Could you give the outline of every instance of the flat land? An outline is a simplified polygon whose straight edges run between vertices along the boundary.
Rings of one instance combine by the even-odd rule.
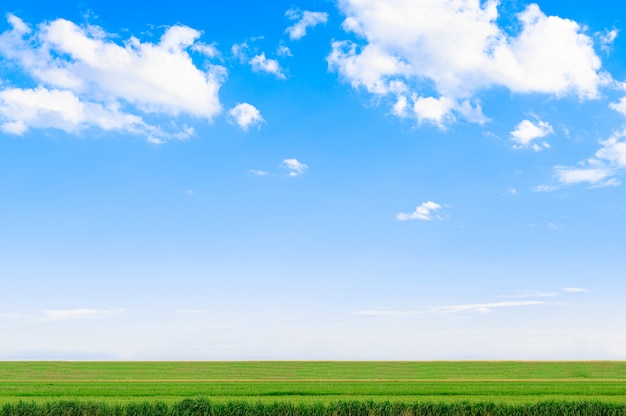
[[[205,398],[216,401],[325,402],[345,400],[456,402],[461,401],[479,402],[530,403],[549,400],[584,401],[603,401],[626,404],[626,362],[505,362],[501,361],[433,362],[292,362],[0,362],[0,402],[77,400],[120,403],[154,401],[173,402],[188,398]]]

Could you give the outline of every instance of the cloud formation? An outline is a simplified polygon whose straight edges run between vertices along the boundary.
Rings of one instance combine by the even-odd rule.
[[[284,31],[289,34],[291,40],[299,40],[305,36],[308,28],[312,28],[320,24],[326,24],[328,19],[328,14],[323,12],[300,11],[295,9],[290,9],[286,12],[286,16],[291,20],[296,20],[298,21]]]
[[[513,294],[498,296],[504,298],[527,298],[536,297],[540,298],[547,297],[555,297],[560,295],[555,292],[545,292],[533,290],[527,290],[523,291],[518,291]]]
[[[547,142],[536,143],[535,141],[554,133],[552,126],[549,123],[539,120],[535,123],[529,120],[522,120],[511,133],[511,139],[515,144],[515,148],[531,148],[535,151],[539,151],[550,147]]]
[[[216,48],[197,41],[202,33],[187,26],[174,26],[167,29],[157,43],[143,42],[133,36],[118,45],[98,26],[79,26],[68,20],[60,19],[43,23],[33,28],[16,16],[9,14],[8,20],[12,27],[0,35],[0,58],[16,65],[40,86],[33,88],[5,88],[0,91],[0,126],[5,133],[23,134],[30,128],[55,128],[74,133],[93,126],[104,130],[117,130],[145,136],[153,141],[160,141],[171,138],[185,138],[194,132],[186,126],[169,123],[167,128],[147,124],[143,116],[151,114],[174,117],[184,114],[210,121],[223,110],[217,94],[225,78],[225,68],[208,63],[207,70],[200,70],[192,61],[190,51],[194,50],[206,57],[216,56]]]
[[[257,176],[266,176],[270,174],[268,171],[259,170],[255,169],[252,169],[248,171],[251,174]]]
[[[598,98],[600,86],[609,82],[610,76],[601,71],[601,62],[593,49],[593,39],[584,33],[584,28],[572,20],[544,14],[536,4],[532,4],[516,16],[521,30],[513,36],[498,25],[498,1],[450,0],[428,0],[416,2],[404,0],[340,0],[339,5],[345,17],[342,28],[358,37],[360,41],[340,40],[332,42],[332,51],[327,59],[330,69],[335,71],[355,88],[362,88],[373,95],[393,99],[392,113],[397,116],[414,118],[419,122],[428,122],[442,127],[458,118],[481,124],[488,119],[483,114],[478,95],[483,90],[502,86],[515,93],[541,93],[560,97],[571,94],[581,99]]]
[[[421,220],[430,221],[434,219],[442,219],[442,217],[435,215],[435,211],[439,210],[443,207],[439,204],[431,201],[426,201],[416,208],[414,212],[410,213],[400,213],[396,214],[396,219],[401,221],[410,220]]]
[[[230,115],[238,126],[243,130],[247,132],[249,128],[255,126],[260,128],[260,125],[265,121],[261,115],[259,110],[251,104],[245,103],[238,104],[229,111]]]
[[[68,310],[49,310],[43,311],[44,317],[45,320],[54,321],[61,321],[85,319],[97,319],[115,317],[123,314],[123,309],[117,309],[104,310],[94,309],[70,309]]]
[[[298,176],[302,174],[308,167],[307,165],[300,162],[296,159],[284,159],[282,165],[284,168],[289,170],[288,175],[292,177]]]
[[[562,186],[582,184],[586,184],[592,187],[618,186],[622,182],[615,176],[623,173],[626,169],[626,129],[615,133],[606,140],[600,142],[601,148],[597,151],[593,157],[579,163],[578,166],[554,166],[554,175],[558,185],[545,185],[536,189],[540,191],[550,191],[555,190]]]
[[[391,318],[408,318],[420,316],[428,312],[436,314],[447,314],[467,312],[471,312],[490,313],[493,309],[539,305],[546,304],[546,302],[540,301],[508,301],[488,303],[466,304],[443,306],[439,306],[424,310],[400,310],[378,309],[357,311],[353,314],[368,317]]]
[[[250,59],[249,63],[251,66],[253,71],[258,72],[264,72],[272,74],[280,79],[285,79],[286,77],[282,68],[277,60],[271,59],[266,58],[264,51],[262,54],[256,55]]]
[[[456,305],[437,307],[433,309],[434,312],[445,313],[474,312],[490,313],[493,308],[502,308],[515,307],[546,304],[542,301],[506,301],[504,302],[485,303],[477,304],[468,304]]]
[[[563,288],[562,291],[569,293],[583,293],[590,292],[590,290],[585,288],[571,287],[567,287],[569,288]]]

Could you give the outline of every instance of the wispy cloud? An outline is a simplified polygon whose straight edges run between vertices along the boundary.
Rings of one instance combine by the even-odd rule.
[[[293,56],[290,49],[285,45],[279,45],[276,52],[278,56],[287,57],[291,57]]]
[[[547,302],[539,301],[507,301],[503,302],[484,303],[474,304],[465,304],[436,307],[432,309],[433,312],[440,313],[449,313],[472,312],[490,313],[492,309],[528,306],[545,304]]]
[[[297,22],[284,31],[289,34],[291,40],[299,40],[305,36],[308,28],[314,27],[320,24],[326,24],[328,19],[328,13],[322,12],[300,11],[296,9],[290,9],[286,12],[286,16],[291,20],[297,20]]]
[[[536,297],[540,298],[549,297],[554,297],[559,296],[559,293],[553,292],[546,292],[530,290],[525,290],[523,291],[518,291],[511,294],[505,295],[501,295],[498,297],[505,298],[527,298]]]
[[[405,310],[407,311],[399,310],[375,309],[370,310],[364,310],[355,312],[354,314],[359,316],[374,317],[402,318],[409,317],[414,317],[423,314],[423,311],[411,310]]]
[[[590,290],[585,288],[571,287],[567,287],[569,288],[563,288],[562,290],[563,292],[572,293],[581,293],[590,292]]]
[[[494,309],[520,307],[546,304],[548,302],[536,300],[525,300],[521,301],[508,301],[485,303],[465,304],[438,306],[423,309],[409,310],[377,309],[371,309],[354,312],[354,315],[369,317],[392,318],[411,318],[426,314],[451,314],[469,312],[490,313]]]
[[[267,58],[264,52],[251,58],[249,62],[251,66],[253,71],[258,72],[264,72],[269,73],[274,75],[280,79],[285,79],[286,77],[282,68],[277,60]]]
[[[399,213],[395,215],[396,219],[400,221],[413,220],[419,220],[430,221],[434,219],[438,219],[440,220],[445,218],[435,214],[435,212],[441,209],[443,207],[439,204],[431,201],[426,201],[416,208],[414,212],[410,213]]]
[[[98,319],[115,317],[123,315],[124,309],[109,309],[105,310],[97,309],[69,309],[67,310],[47,310],[43,311],[43,319],[50,321],[84,320],[85,319]]]
[[[599,43],[602,50],[607,54],[611,52],[615,40],[618,36],[620,30],[614,28],[611,30],[605,29],[605,32],[598,32],[594,34]]]
[[[254,169],[247,171],[251,174],[257,176],[265,176],[269,175],[269,172],[261,170],[257,170]]]
[[[537,186],[534,191],[553,191],[565,186],[584,184],[591,188],[597,188],[615,186],[619,186],[622,182],[618,179],[617,175],[623,174],[626,170],[626,129],[613,133],[608,139],[599,142],[601,146],[596,152],[594,156],[586,160],[579,162],[577,166],[564,166],[558,165],[553,167],[555,183]]]
[[[23,323],[32,324],[49,322],[79,320],[102,319],[116,317],[120,316],[124,314],[124,309],[97,309],[77,308],[75,309],[49,310],[45,310],[33,313],[9,313],[11,312],[0,313],[0,318],[15,320]]]
[[[26,317],[24,316],[26,315],[15,313],[0,313],[0,318],[13,319],[18,319]]]
[[[307,165],[300,162],[296,159],[284,159],[282,165],[284,168],[289,170],[288,176],[294,177],[302,174],[308,167]]]

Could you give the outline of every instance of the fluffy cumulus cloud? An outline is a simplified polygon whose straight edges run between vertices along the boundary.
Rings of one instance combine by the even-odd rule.
[[[611,77],[601,71],[601,62],[593,49],[593,39],[584,33],[584,28],[574,21],[556,16],[547,16],[533,3],[517,15],[519,32],[511,35],[498,25],[498,1],[454,0],[391,0],[383,2],[376,0],[339,0],[340,9],[346,16],[342,27],[357,36],[358,41],[340,40],[332,42],[332,51],[327,59],[330,67],[355,88],[362,88],[374,95],[388,97],[395,102],[391,112],[400,117],[408,117],[442,126],[459,118],[478,123],[486,122],[478,97],[480,91],[495,87],[504,87],[515,93],[542,93],[556,96],[573,95],[581,99],[598,98],[600,86],[609,82]]]
[[[288,175],[292,177],[298,176],[302,174],[308,167],[307,165],[300,162],[296,159],[284,159],[281,166],[289,171]]]
[[[255,56],[250,59],[249,63],[251,66],[253,71],[258,72],[264,72],[272,74],[280,79],[285,79],[286,77],[282,68],[277,60],[267,58],[264,52],[260,54]]]
[[[430,221],[434,219],[444,219],[435,213],[443,207],[439,204],[431,201],[427,201],[416,207],[415,211],[410,213],[400,213],[396,214],[396,219],[400,221],[413,220],[421,220]]]
[[[252,105],[247,103],[239,103],[229,111],[229,114],[238,126],[244,131],[248,131],[250,127],[254,127],[255,126],[260,128],[260,126],[264,121],[258,109]]]
[[[539,151],[546,148],[549,148],[549,144],[545,141],[538,143],[535,141],[554,133],[552,126],[548,123],[540,120],[536,122],[533,122],[529,120],[522,120],[511,133],[511,139],[515,144],[515,148],[531,148],[536,151]]]
[[[93,26],[79,26],[68,20],[60,19],[43,23],[33,28],[16,16],[8,15],[11,28],[0,35],[0,61],[10,62],[30,77],[38,87],[34,88],[4,87],[0,92],[0,126],[5,133],[22,134],[30,128],[55,128],[70,132],[77,132],[85,128],[94,127],[106,130],[117,130],[143,135],[153,141],[187,137],[193,132],[189,127],[168,121],[166,129],[156,125],[149,125],[143,120],[148,115],[165,115],[171,117],[186,115],[210,121],[222,110],[218,94],[225,77],[225,68],[205,61],[206,70],[199,69],[194,63],[190,54],[193,50],[206,59],[218,55],[214,46],[198,42],[201,32],[186,26],[174,26],[165,30],[158,43],[143,42],[133,36],[118,44],[100,28]]]
[[[289,34],[291,40],[297,40],[302,38],[306,35],[307,29],[312,28],[320,24],[326,24],[328,19],[328,14],[323,12],[301,11],[295,9],[291,9],[286,12],[286,15],[289,19],[297,21],[293,25],[288,27],[285,32]]]
[[[555,190],[562,186],[584,184],[594,187],[619,186],[621,181],[616,176],[622,174],[626,171],[626,129],[613,134],[606,140],[600,142],[600,148],[593,157],[581,162],[576,166],[554,166],[554,174],[557,184],[540,186],[535,190],[542,191],[550,191]]]
[[[86,127],[97,127],[104,130],[118,130],[136,134],[143,134],[155,140],[166,135],[156,127],[147,125],[140,117],[134,115],[121,112],[117,103],[111,103],[107,108],[98,103],[82,101],[70,91],[55,89],[50,90],[40,86],[34,89],[8,88],[0,91],[0,114],[4,120],[0,125],[0,130],[7,134],[22,135],[30,128],[55,128],[71,133],[76,133]]]

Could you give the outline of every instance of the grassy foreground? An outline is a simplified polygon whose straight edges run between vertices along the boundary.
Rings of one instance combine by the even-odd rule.
[[[402,406],[414,403],[434,403],[441,406],[456,406],[463,403],[473,406],[485,406],[487,402],[500,406],[542,406],[546,403],[570,403],[616,406],[613,410],[626,407],[626,362],[0,362],[0,406],[4,405],[2,416],[12,414],[15,405],[27,402],[41,409],[59,402],[88,404],[101,403],[107,415],[119,406],[159,405],[171,409],[186,399],[197,400],[188,403],[205,403],[208,398],[214,410],[235,402],[258,406],[269,406],[276,402],[292,406],[330,406],[340,402],[353,401],[374,403],[378,406]]]
[[[438,403],[405,403],[350,401],[335,402],[330,404],[297,404],[285,402],[268,404],[244,402],[214,403],[201,399],[192,400],[188,399],[171,405],[159,402],[130,403],[126,405],[83,402],[70,402],[26,403],[6,404],[0,408],[0,416],[453,416],[597,416],[626,416],[626,405],[621,405],[598,402],[545,402],[532,404],[456,403],[452,404]]]

